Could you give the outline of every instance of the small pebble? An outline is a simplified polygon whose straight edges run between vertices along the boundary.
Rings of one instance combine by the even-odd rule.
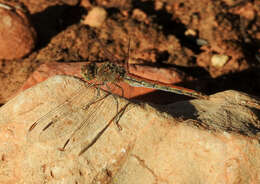
[[[260,64],[260,52],[258,54],[257,52],[255,56],[257,60]]]
[[[163,6],[164,6],[164,2],[159,1],[155,1],[154,3],[154,7],[156,11],[162,10]]]
[[[187,29],[184,34],[187,36],[193,36],[193,37],[197,36],[197,32],[195,30],[191,29]]]
[[[149,23],[147,18],[147,14],[141,10],[136,8],[136,9],[133,10],[132,17],[133,18],[139,21],[140,22],[145,22],[147,25]]]
[[[208,45],[208,41],[203,39],[198,38],[197,40],[196,38],[196,41],[197,45],[201,46],[206,45]]]
[[[100,7],[95,7],[91,10],[90,10],[88,14],[83,18],[82,23],[86,25],[88,25],[92,27],[100,27],[104,22],[107,16],[107,13],[105,9]]]
[[[219,67],[219,68],[224,66],[227,62],[229,59],[230,58],[226,55],[222,55],[216,54],[212,56],[211,60],[211,64],[215,67]]]
[[[0,59],[17,59],[21,58],[30,53],[35,46],[36,42],[36,33],[34,29],[31,25],[26,13],[20,4],[6,4],[0,3]]]

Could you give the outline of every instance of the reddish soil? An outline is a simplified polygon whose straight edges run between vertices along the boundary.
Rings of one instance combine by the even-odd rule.
[[[197,1],[189,0],[157,0],[153,1],[147,0],[98,0],[94,1],[82,0],[55,0],[51,1],[39,0],[19,0],[27,7],[31,15],[31,19],[38,35],[38,42],[34,51],[24,58],[17,60],[0,60],[0,80],[1,84],[0,97],[0,103],[5,103],[11,96],[17,92],[29,77],[40,65],[55,62],[77,62],[81,61],[100,62],[114,59],[124,62],[128,53],[128,40],[131,39],[130,56],[130,62],[169,68],[175,67],[190,78],[197,80],[179,82],[179,85],[198,90],[207,94],[211,94],[229,89],[233,89],[260,96],[260,74],[259,70],[260,62],[260,0],[241,0],[237,1],[225,0],[210,1],[206,0]],[[104,24],[98,28],[91,28],[81,23],[82,18],[88,13],[92,6],[104,7],[108,14]],[[229,56],[229,60],[221,67],[212,66],[211,57],[216,54]],[[154,103],[160,103],[159,99],[153,97],[159,93],[155,92],[138,98],[148,101],[152,98]],[[164,103],[170,103],[174,95],[160,92],[159,96],[164,95]],[[105,44],[101,46],[94,38],[89,36],[94,29],[96,36]],[[113,53],[113,59],[103,52],[104,47]]]

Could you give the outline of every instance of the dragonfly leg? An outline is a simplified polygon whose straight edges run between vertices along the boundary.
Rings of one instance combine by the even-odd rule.
[[[113,93],[112,95],[116,103],[116,114],[120,113],[119,112],[119,104],[117,99],[115,95]],[[118,122],[120,118],[121,117],[117,116],[115,118],[116,120],[115,121],[116,123],[115,123],[118,128],[118,130],[122,130],[121,126],[116,122]],[[120,86],[115,83],[111,83],[113,84],[117,87],[119,87],[123,90],[121,87],[122,86]],[[111,92],[111,88],[107,85],[106,86]]]
[[[97,87],[97,97],[98,97],[102,96],[100,94],[100,86],[102,86],[106,84],[104,83],[100,83],[102,84],[98,84],[94,85]]]
[[[78,155],[80,156],[87,151],[90,147],[94,145],[99,138],[100,138],[110,125],[111,123],[115,121],[115,119],[117,119],[116,121],[116,125],[121,128],[119,129],[122,130],[121,126],[119,125],[119,121],[130,103],[128,103],[118,112],[117,113],[108,123],[94,138],[87,146],[80,151]]]
[[[100,87],[98,86],[102,86],[105,84],[103,83],[100,84],[93,84],[94,87],[96,87],[97,93],[98,94],[94,96],[97,97],[92,101],[86,105],[85,104],[83,108],[84,110],[88,109],[89,106],[95,103],[97,103],[95,102],[100,100],[95,100],[101,96],[100,93]]]
[[[124,97],[124,90],[121,86],[116,83],[113,83],[117,88],[121,90],[121,96]]]

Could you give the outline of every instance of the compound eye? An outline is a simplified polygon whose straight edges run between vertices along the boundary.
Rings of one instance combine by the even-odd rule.
[[[97,67],[95,63],[89,63],[91,64],[87,64],[83,66],[82,66],[81,70],[82,76],[83,76],[85,80],[94,80],[92,79],[96,78],[97,71]]]

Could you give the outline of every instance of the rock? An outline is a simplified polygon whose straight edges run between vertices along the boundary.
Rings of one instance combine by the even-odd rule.
[[[216,67],[220,67],[219,68],[224,66],[227,62],[229,59],[230,58],[226,55],[222,55],[216,54],[212,56],[211,60],[211,64]]]
[[[143,23],[149,24],[149,21],[147,17],[147,14],[143,11],[141,9],[135,8],[132,13],[132,18],[135,19],[140,22],[145,22]]]
[[[30,53],[35,46],[36,40],[36,33],[29,20],[26,13],[22,7],[18,3],[14,4],[15,3],[6,4],[0,3],[0,59],[14,59],[21,58]]]
[[[82,21],[83,24],[88,25],[92,27],[100,27],[104,22],[107,16],[107,13],[105,9],[100,7],[93,7],[95,8],[91,9],[87,15],[87,16],[84,17]]]
[[[210,100],[195,100],[181,102],[167,106],[162,110],[168,113],[163,113],[146,104],[140,105],[134,104],[124,99],[109,95],[100,90],[100,97],[95,88],[86,86],[83,82],[75,78],[66,76],[55,76],[23,92],[11,100],[0,109],[0,160],[1,164],[0,171],[0,183],[79,183],[118,183],[122,184],[145,183],[259,183],[260,163],[259,131],[259,101],[247,95],[233,91],[227,91],[211,96]]]
[[[197,32],[195,30],[191,29],[187,29],[184,33],[185,37],[186,36],[196,37],[197,36]]]

